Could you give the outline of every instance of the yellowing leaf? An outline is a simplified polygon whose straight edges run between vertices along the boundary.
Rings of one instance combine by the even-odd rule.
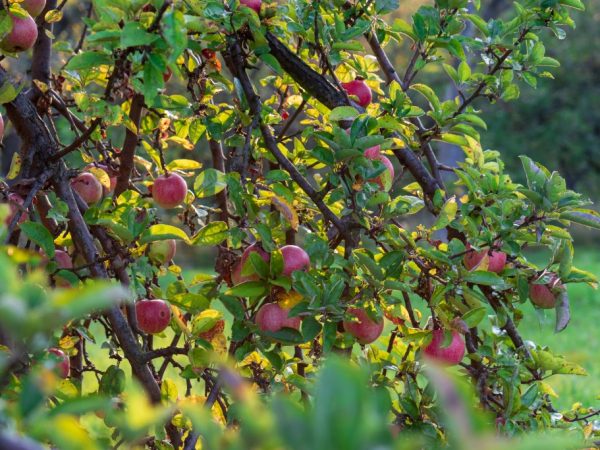
[[[6,177],[9,180],[15,179],[18,175],[20,171],[22,162],[22,160],[19,154],[18,153],[14,153],[12,157],[12,159],[9,171]]]
[[[298,230],[299,223],[297,213],[295,209],[287,202],[282,198],[278,196],[271,196],[271,202],[276,209],[282,214],[289,223],[292,229],[296,231]]]

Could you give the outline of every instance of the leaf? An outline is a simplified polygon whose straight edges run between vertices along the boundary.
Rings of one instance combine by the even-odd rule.
[[[570,321],[570,307],[568,294],[566,289],[563,289],[560,293],[557,299],[557,303],[555,307],[556,314],[556,318],[555,333],[559,333],[565,329]]]
[[[527,180],[528,187],[535,192],[542,193],[545,186],[545,184],[548,179],[548,177],[545,172],[540,165],[536,163],[527,156],[520,156],[521,161],[524,168]]]
[[[199,245],[214,246],[219,244],[224,241],[227,237],[229,232],[227,223],[220,221],[215,221],[217,222],[212,222],[203,227],[194,237],[192,241],[194,245]]]
[[[439,230],[447,226],[456,216],[458,209],[458,205],[456,201],[456,197],[453,196],[447,200],[442,207],[439,215],[435,223],[432,228],[432,230]]]
[[[144,46],[150,44],[159,38],[159,36],[155,34],[149,33],[144,30],[138,22],[129,22],[125,24],[122,30],[121,37],[121,48]]]
[[[493,286],[498,289],[506,289],[510,287],[504,280],[494,272],[482,271],[475,271],[467,274],[464,278],[465,281],[476,284],[489,286]]]
[[[581,0],[559,0],[559,4],[561,4],[581,11],[585,10],[585,6]]]
[[[6,180],[11,180],[16,178],[20,172],[22,163],[22,159],[18,152],[14,152],[12,158],[10,168],[6,176]]]
[[[194,181],[194,191],[199,199],[215,195],[225,189],[227,185],[226,176],[224,173],[212,168],[208,168],[199,174]]]
[[[300,344],[306,341],[305,340],[301,333],[297,330],[292,328],[285,327],[275,332],[263,331],[260,332],[261,334],[277,341],[281,342],[285,344]]]
[[[140,237],[139,242],[143,244],[144,243],[148,243],[156,241],[171,239],[179,239],[184,241],[190,244],[190,239],[184,231],[174,226],[165,224],[156,224],[149,227],[149,229],[143,232]]]
[[[413,84],[410,88],[422,94],[429,102],[432,108],[436,111],[441,110],[441,105],[439,99],[433,90],[429,86],[422,84]]]
[[[282,198],[278,196],[271,196],[271,202],[276,209],[283,215],[290,225],[293,230],[297,231],[299,224],[298,216],[296,211],[287,201]]]
[[[99,386],[99,393],[112,397],[118,396],[124,391],[126,379],[125,372],[121,369],[115,365],[112,365],[107,368],[100,381]]]
[[[267,292],[267,285],[262,281],[249,281],[237,285],[229,289],[224,294],[237,297],[259,297],[263,295]]]
[[[330,111],[329,116],[328,115],[330,121],[339,121],[348,119],[352,119],[356,118],[359,114],[355,108],[351,106],[341,106],[337,107]]]
[[[49,258],[53,258],[55,254],[54,240],[50,232],[42,224],[35,222],[28,221],[21,224],[20,227],[21,231],[25,233],[29,239],[39,245]]]
[[[198,161],[187,159],[177,159],[172,161],[167,164],[167,168],[169,171],[186,170],[194,170],[202,168],[202,163]]]
[[[560,214],[560,219],[567,220],[583,225],[593,228],[600,229],[600,214],[593,210],[585,210],[581,209],[577,210],[564,212]]]
[[[480,307],[478,308],[472,309],[467,312],[462,316],[462,320],[464,321],[469,328],[473,328],[477,326],[485,317],[487,313],[487,309],[484,307]]]
[[[0,87],[0,104],[4,104],[13,101],[17,96],[21,89],[22,88],[16,89],[11,82],[7,81]]]
[[[66,66],[66,70],[83,70],[87,69],[96,68],[103,65],[111,65],[114,63],[113,59],[109,55],[99,52],[90,51],[76,55],[71,58]]]

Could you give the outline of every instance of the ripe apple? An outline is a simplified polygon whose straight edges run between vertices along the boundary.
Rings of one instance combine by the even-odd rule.
[[[380,153],[380,146],[375,146],[365,150],[364,155],[367,159],[380,161],[388,169],[375,178],[369,180],[379,185],[381,189],[387,191],[391,188],[395,173],[393,165],[391,161],[385,156]]]
[[[19,207],[23,206],[25,200],[21,196],[15,193],[10,193],[8,196],[8,202],[10,210],[8,215],[5,220],[6,226],[9,226],[15,215],[19,213],[20,209]],[[26,212],[23,212],[17,223],[20,224],[27,220],[28,216]]]
[[[235,264],[232,269],[231,278],[234,285],[236,285],[248,281],[253,281],[260,280],[258,274],[254,274],[245,276],[242,275],[242,271],[251,253],[255,252],[266,262],[268,263],[270,259],[270,255],[266,252],[257,244],[252,244],[243,251],[240,261]]]
[[[38,35],[37,25],[31,16],[24,17],[24,18],[13,15],[9,15],[12,25],[12,29],[0,42],[0,48],[8,52],[20,52],[25,51],[34,46]]]
[[[153,334],[159,333],[166,329],[171,319],[171,311],[169,305],[164,300],[158,299],[144,299],[139,301],[135,304],[136,314],[139,329],[144,333]]]
[[[347,311],[348,313],[358,319],[358,321],[352,320],[344,320],[343,323],[344,330],[354,336],[360,344],[368,344],[374,342],[382,333],[384,326],[384,320],[374,321],[370,318],[364,309],[351,307]]]
[[[46,4],[46,0],[23,0],[21,6],[33,17],[37,17],[44,9]]]
[[[175,239],[168,239],[166,240],[157,241],[151,243],[148,250],[148,256],[150,260],[156,263],[161,265],[165,264],[173,259],[176,253],[177,244]]]
[[[372,100],[372,93],[370,87],[366,84],[364,80],[360,79],[356,79],[349,82],[341,83],[342,87],[347,91],[348,95],[356,96],[358,100],[357,103],[364,108],[370,104]]]
[[[553,274],[550,280],[547,284],[535,284],[530,281],[529,288],[529,295],[532,302],[533,303],[540,308],[545,309],[550,309],[555,307],[558,297],[558,290],[565,289],[560,283],[559,278]]]
[[[261,5],[262,4],[262,0],[240,0],[240,4],[244,5],[256,11],[257,14],[260,13]]]
[[[70,367],[70,362],[69,358],[61,349],[55,348],[51,348],[47,351],[51,354],[56,356],[60,360],[56,364],[57,373],[61,378],[65,379],[69,377]]]
[[[277,303],[263,304],[256,314],[255,321],[259,328],[263,331],[275,332],[280,330],[283,328],[288,328],[299,329],[301,322],[300,317],[289,317],[289,310],[283,308]]]
[[[294,271],[301,270],[307,270],[310,266],[310,259],[308,254],[301,248],[295,245],[287,245],[280,248],[283,258],[283,275],[290,276]]]
[[[431,342],[424,348],[423,352],[426,357],[439,363],[446,365],[455,365],[461,362],[465,353],[465,343],[461,335],[456,331],[452,329],[452,339],[450,343],[447,347],[442,347],[444,340],[444,329],[433,330]]]
[[[488,256],[488,265],[487,270],[491,272],[498,273],[502,272],[506,264],[507,257],[506,253],[499,251],[493,251],[483,250],[479,252],[471,251],[465,254],[463,260],[465,266],[469,271],[477,268],[482,262],[486,255]]]
[[[71,186],[88,205],[94,204],[102,199],[103,195],[103,188],[100,182],[92,173],[86,172],[82,172],[71,181]]]
[[[179,175],[175,173],[169,173],[156,178],[152,187],[152,196],[157,205],[163,208],[168,209],[174,208],[183,203],[187,195],[187,185],[184,179]]]
[[[93,171],[96,169],[100,169],[106,173],[109,177],[110,181],[110,185],[108,189],[102,183],[103,193],[103,197],[113,192],[116,186],[117,182],[117,177],[114,172],[110,167],[105,164],[96,163],[94,164],[90,164],[83,169],[86,171],[88,171],[94,175],[101,175]]]

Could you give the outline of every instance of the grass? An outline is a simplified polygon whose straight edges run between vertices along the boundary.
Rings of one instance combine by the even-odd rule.
[[[518,327],[524,339],[532,340],[540,345],[548,346],[553,352],[561,354],[571,361],[580,365],[588,372],[588,376],[558,375],[552,377],[547,380],[560,397],[553,402],[560,408],[568,408],[575,402],[581,402],[586,406],[598,406],[600,398],[600,326],[600,291],[583,284],[571,284],[569,288],[571,311],[571,321],[567,329],[558,334],[554,334],[554,311],[537,312],[530,304],[524,307],[525,317]],[[575,251],[575,266],[592,273],[600,278],[600,250],[581,248]]]

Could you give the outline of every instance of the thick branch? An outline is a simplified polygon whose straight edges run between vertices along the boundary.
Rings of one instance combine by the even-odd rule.
[[[129,116],[132,123],[136,130],[134,133],[128,126],[122,150],[119,156],[120,164],[120,168],[114,194],[116,198],[123,192],[129,188],[130,179],[134,164],[135,150],[138,144],[139,129],[141,118],[141,113],[144,103],[144,97],[140,94],[135,94],[132,99]]]

